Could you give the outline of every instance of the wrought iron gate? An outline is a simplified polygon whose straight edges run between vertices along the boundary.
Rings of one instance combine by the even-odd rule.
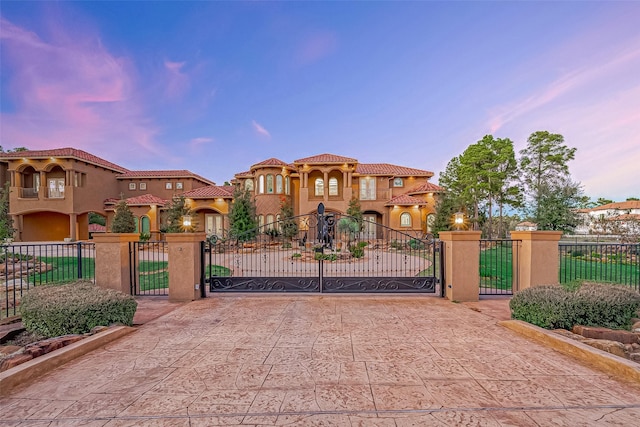
[[[202,278],[209,286],[210,292],[307,292],[340,293],[368,292],[375,293],[421,293],[442,294],[443,272],[442,243],[432,239],[400,232],[373,222],[367,224],[352,217],[336,213],[325,213],[321,203],[317,214],[299,216],[270,223],[242,235],[223,239],[214,236],[202,244]]]

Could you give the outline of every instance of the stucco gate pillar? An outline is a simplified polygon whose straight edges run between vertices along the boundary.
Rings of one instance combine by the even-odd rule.
[[[99,287],[114,289],[130,295],[131,291],[129,249],[129,242],[139,241],[139,234],[135,233],[102,233],[94,235],[93,239],[95,244],[95,275],[96,283]]]
[[[517,273],[519,277],[519,290],[542,285],[559,284],[559,241],[563,233],[560,231],[511,231],[511,240],[520,240],[519,261],[517,265]]]
[[[184,302],[199,299],[201,294],[200,286],[204,286],[200,281],[200,243],[206,239],[206,233],[167,233],[165,236],[168,248],[168,268],[169,290],[169,301],[176,302]]]
[[[480,243],[481,231],[443,231],[439,233],[439,238],[444,242],[445,262],[445,296],[451,301],[466,302],[479,300],[479,284],[480,280],[479,269]]]

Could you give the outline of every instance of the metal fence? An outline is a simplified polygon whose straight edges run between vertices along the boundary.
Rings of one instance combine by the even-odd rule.
[[[129,242],[131,294],[137,296],[143,295],[147,296],[151,295],[156,296],[168,296],[168,247],[166,241],[141,242]]]
[[[493,240],[480,240],[480,285],[479,295],[512,295],[514,291],[518,290],[519,282],[518,269],[520,240],[498,239]]]
[[[640,292],[640,244],[584,243],[577,244],[571,243],[560,243],[559,248],[560,265],[559,274],[560,283],[567,283],[575,281],[588,281],[619,284],[629,286]]]
[[[80,279],[95,281],[95,243],[77,242],[73,243],[19,244],[0,245],[0,285],[2,289],[1,294],[0,318],[17,315],[19,303],[23,295],[32,287],[46,284],[71,282]]]

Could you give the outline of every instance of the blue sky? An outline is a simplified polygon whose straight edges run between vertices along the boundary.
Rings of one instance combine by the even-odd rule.
[[[78,147],[130,169],[188,169],[221,184],[258,162],[273,157],[288,161],[326,152],[356,158],[365,163],[389,163],[430,170],[438,176],[449,160],[487,134],[514,140],[516,150],[523,149],[530,134],[541,129],[564,135],[567,146],[579,149],[570,167],[573,177],[583,183],[586,195],[621,200],[640,193],[640,2],[108,2],[1,2],[0,7],[0,143],[5,149],[23,146],[33,149]]]

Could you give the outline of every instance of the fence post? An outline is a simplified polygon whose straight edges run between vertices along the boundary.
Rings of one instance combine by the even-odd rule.
[[[77,269],[77,276],[78,280],[83,278],[82,249],[82,242],[77,242],[77,252],[76,250],[77,256],[77,264],[78,268]]]
[[[519,252],[519,262],[517,266],[518,272],[520,290],[535,286],[555,284],[559,284],[559,241],[563,233],[560,231],[511,231],[511,239],[521,241],[521,246]]]
[[[439,233],[439,238],[444,242],[445,274],[445,295],[449,300],[462,302],[473,301],[478,301],[479,297],[479,282],[480,280],[479,269],[480,243],[481,231],[443,231]]]
[[[200,286],[205,286],[201,282],[201,248],[200,243],[206,239],[206,233],[166,233],[165,238],[167,242],[168,254],[169,301],[182,302],[191,301],[200,298]]]
[[[129,254],[129,242],[137,241],[140,235],[136,233],[100,233],[94,235],[95,249],[95,279],[98,286],[106,288],[115,289],[127,294],[131,294],[131,284]]]

